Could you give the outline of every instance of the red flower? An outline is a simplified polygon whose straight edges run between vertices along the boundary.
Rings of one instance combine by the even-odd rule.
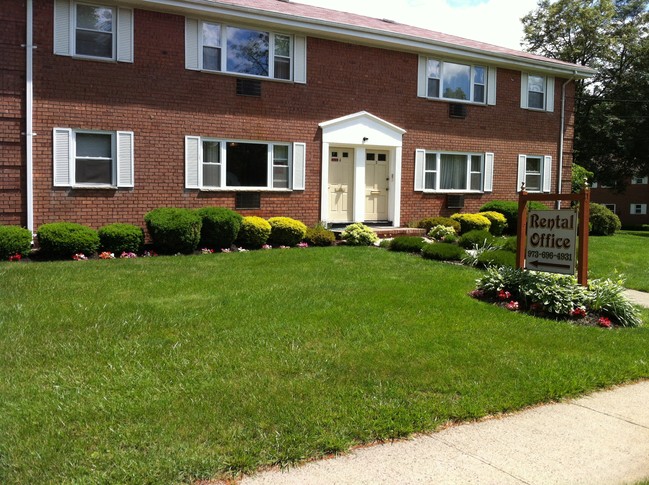
[[[579,318],[582,318],[586,316],[586,312],[583,308],[579,307],[575,308],[571,311],[571,316]]]
[[[598,325],[599,325],[606,328],[610,328],[611,326],[611,320],[606,317],[600,317],[598,320]]]
[[[507,291],[503,290],[500,290],[498,294],[498,299],[503,300],[507,300],[511,297],[511,293]]]
[[[22,257],[22,255],[18,253],[9,257],[9,261],[12,262],[17,261],[21,261]]]

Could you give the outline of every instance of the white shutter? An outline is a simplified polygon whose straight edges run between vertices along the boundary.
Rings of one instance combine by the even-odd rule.
[[[525,180],[526,168],[526,155],[518,155],[518,171],[517,184],[516,191],[520,193],[522,184]]]
[[[551,192],[551,187],[552,165],[552,156],[545,156],[543,164],[543,192],[547,193]],[[560,174],[557,175],[560,176]]]
[[[293,190],[305,190],[306,166],[306,143],[293,143],[293,163],[292,186]]]
[[[493,183],[494,161],[494,153],[487,152],[485,155],[484,171],[484,175],[483,192],[493,192]]]
[[[306,37],[296,35],[294,38],[293,66],[294,65],[293,79],[295,83],[307,84],[307,41]]]
[[[185,188],[199,188],[200,151],[200,143],[201,145],[200,137],[190,136],[185,136]]]
[[[71,186],[70,168],[72,161],[72,130],[63,128],[54,128],[53,133],[53,186]]]
[[[555,78],[550,76],[546,77],[546,110],[549,112],[554,112],[554,102]]]
[[[199,70],[199,51],[200,47],[199,34],[199,21],[195,19],[187,18],[185,20],[185,65],[186,69]]]
[[[487,105],[496,105],[496,98],[497,76],[497,68],[492,66],[488,67],[487,80]]]
[[[117,27],[116,31],[117,39],[117,61],[126,62],[133,62],[133,10],[124,8],[117,8]]]
[[[414,180],[414,191],[422,191],[425,189],[424,184],[424,171],[426,154],[425,150],[421,149],[417,149],[415,155],[415,164],[414,171],[415,169]]]
[[[54,54],[69,56],[71,55],[71,42],[72,22],[71,5],[69,0],[55,0],[54,5]]]
[[[523,72],[521,74],[521,95],[520,93],[521,108],[526,109],[528,108],[528,74]]]
[[[117,187],[134,187],[134,133],[130,132],[118,131],[116,135],[117,139],[116,161],[117,169]]]
[[[418,97],[426,98],[428,93],[428,89],[427,82],[428,84],[427,67],[427,57],[420,55],[418,62],[418,87],[417,85],[418,93]]]

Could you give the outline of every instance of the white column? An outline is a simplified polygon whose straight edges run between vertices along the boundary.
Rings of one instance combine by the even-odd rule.
[[[393,227],[400,227],[401,188],[402,168],[402,146],[400,145],[394,149],[394,178],[391,182],[391,191],[390,198],[393,203],[393,214],[392,212]]]
[[[321,190],[321,215],[320,220],[324,222],[328,222],[329,216],[329,193],[328,189],[329,173],[329,163],[330,147],[329,143],[323,142],[322,145],[322,160],[321,171],[322,175]]]
[[[354,149],[354,203],[353,212],[354,222],[364,222],[365,218],[365,192],[366,186],[365,175],[366,155],[366,151],[364,147],[358,147]]]

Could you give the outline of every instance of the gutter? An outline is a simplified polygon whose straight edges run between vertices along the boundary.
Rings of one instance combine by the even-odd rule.
[[[571,77],[563,83],[562,88],[561,113],[560,141],[559,148],[559,160],[557,176],[557,194],[562,194],[562,175],[563,169],[564,149],[565,127],[565,111],[566,91],[566,87],[569,83],[574,81],[578,77],[576,69]],[[556,209],[561,209],[561,200],[556,200]]]
[[[33,44],[33,0],[26,0],[26,44],[22,45],[26,50],[26,129],[24,134],[26,139],[26,222],[27,228],[34,233],[33,206],[33,137],[37,135],[33,131],[33,51],[37,48]]]

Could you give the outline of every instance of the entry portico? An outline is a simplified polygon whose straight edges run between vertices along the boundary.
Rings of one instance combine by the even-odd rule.
[[[402,139],[406,131],[367,112],[363,111],[318,124],[322,129],[322,177],[321,200],[321,220],[328,223],[383,222],[394,227],[400,226],[401,193]]]

